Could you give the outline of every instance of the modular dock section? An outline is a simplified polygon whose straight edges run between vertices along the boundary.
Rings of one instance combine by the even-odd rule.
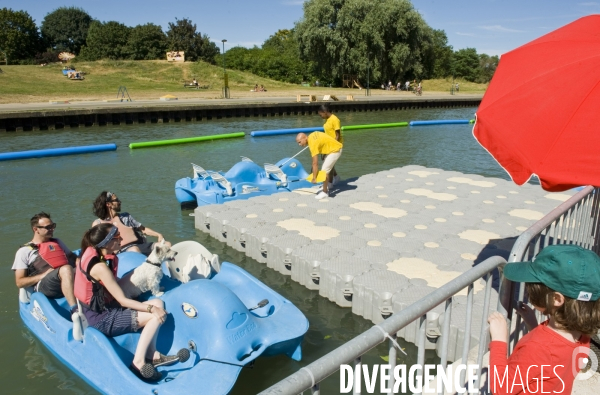
[[[246,255],[286,275],[340,306],[351,308],[353,312],[377,324],[392,313],[399,311],[491,256],[500,255],[507,258],[516,237],[573,193],[548,193],[536,185],[517,186],[506,180],[412,165],[362,176],[336,185],[331,197],[319,201],[314,198],[317,189],[309,189],[258,197],[225,204],[199,207],[195,211],[195,226]],[[454,298],[458,303],[452,311],[449,360],[460,359],[460,350],[455,348],[461,345],[466,311],[466,291]],[[397,334],[412,343],[417,339],[417,326],[413,323]],[[442,305],[430,315],[429,327],[440,325],[443,319]],[[483,305],[483,281],[475,290],[475,304]],[[473,344],[478,342],[479,328],[472,328]],[[497,302],[497,286],[489,307],[494,310]],[[481,321],[473,317],[474,325]]]

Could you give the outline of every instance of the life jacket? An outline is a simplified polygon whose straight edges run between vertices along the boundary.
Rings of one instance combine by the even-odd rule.
[[[143,234],[140,232],[136,232],[135,228],[124,225],[119,216],[117,214],[113,219],[109,220],[97,220],[101,223],[110,223],[117,227],[122,238],[120,245],[123,247],[127,245],[134,244],[139,244],[144,242]]]
[[[83,254],[76,270],[74,285],[74,295],[81,303],[85,307],[99,313],[105,310],[108,305],[112,303],[114,299],[101,282],[94,279],[90,274],[90,270],[94,265],[99,263],[107,265],[115,277],[117,277],[118,263],[118,258],[114,255],[99,256],[95,248],[89,247]]]
[[[28,275],[30,276],[42,273],[48,270],[48,267],[56,269],[69,263],[66,255],[63,249],[61,248],[56,239],[50,239],[49,241],[38,244],[34,244],[33,242],[29,242],[23,245],[32,249],[33,250],[38,251],[38,258],[33,263],[28,270]]]

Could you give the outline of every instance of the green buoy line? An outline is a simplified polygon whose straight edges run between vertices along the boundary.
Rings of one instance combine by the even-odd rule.
[[[194,143],[198,142],[241,137],[245,136],[245,132],[239,132],[235,133],[223,134],[218,135],[206,136],[195,137],[176,139],[154,141],[134,143],[129,143],[129,148],[131,149],[153,147],[179,144]]]
[[[341,130],[344,131],[354,130],[365,129],[389,128],[394,127],[404,127],[408,126],[408,122],[399,122],[397,123],[374,124],[356,125],[342,126]]]

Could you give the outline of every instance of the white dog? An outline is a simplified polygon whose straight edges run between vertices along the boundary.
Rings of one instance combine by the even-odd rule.
[[[164,241],[154,244],[152,252],[147,258],[144,263],[136,268],[129,274],[122,278],[119,283],[125,295],[129,298],[136,298],[142,293],[150,290],[154,296],[158,296],[162,294],[160,291],[160,284],[163,274],[161,267],[162,263],[166,261],[168,266],[170,262],[174,261],[177,252],[170,249],[170,247],[164,244]]]

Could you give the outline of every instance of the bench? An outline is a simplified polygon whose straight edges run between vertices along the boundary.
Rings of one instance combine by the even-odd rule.
[[[304,101],[312,102],[317,102],[316,95],[304,94],[298,94],[297,97],[297,102],[306,102]],[[306,98],[306,100],[303,99]]]
[[[334,95],[325,95],[324,94],[323,101],[327,101],[331,100],[335,101],[339,101],[339,99]]]
[[[196,85],[191,83],[187,83],[187,82],[183,84],[184,89],[185,88],[203,89],[208,89],[209,87],[209,85]]]

